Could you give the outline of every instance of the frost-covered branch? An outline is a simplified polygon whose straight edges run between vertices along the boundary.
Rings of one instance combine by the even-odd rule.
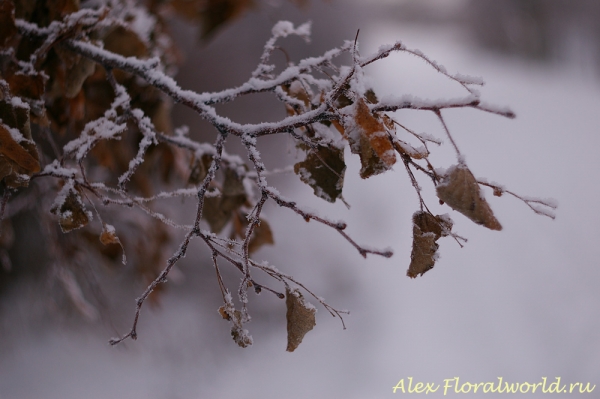
[[[345,201],[342,195],[348,153],[360,159],[362,179],[391,171],[399,159],[418,198],[418,209],[413,216],[413,248],[407,275],[412,278],[431,270],[437,259],[438,238],[451,236],[460,244],[466,240],[453,231],[453,222],[448,214],[432,215],[419,178],[434,186],[438,201],[492,231],[503,228],[479,190],[480,185],[492,187],[496,196],[507,193],[525,202],[535,213],[553,217],[556,203],[518,195],[497,184],[473,177],[443,115],[455,109],[467,108],[513,118],[512,110],[484,103],[473,86],[483,86],[483,79],[450,72],[428,56],[399,42],[380,48],[374,55],[360,56],[358,37],[322,54],[294,62],[286,52],[287,64],[278,69],[270,57],[288,35],[310,39],[310,23],[296,27],[285,20],[275,25],[252,74],[243,84],[216,92],[199,93],[182,87],[171,75],[173,58],[161,18],[147,18],[147,10],[131,1],[112,0],[109,7],[80,9],[42,25],[40,21],[9,18],[6,43],[17,43],[7,51],[0,81],[0,169],[5,189],[0,205],[0,221],[17,190],[35,186],[64,233],[80,230],[91,236],[99,235],[102,250],[118,244],[134,263],[149,265],[142,275],[148,286],[137,299],[131,330],[110,344],[138,338],[137,328],[143,305],[165,283],[173,268],[186,254],[195,237],[208,251],[224,303],[218,313],[231,324],[233,340],[243,348],[253,343],[246,326],[250,319],[249,288],[257,294],[264,289],[287,301],[289,330],[302,332],[288,334],[288,350],[294,350],[306,332],[314,327],[316,309],[301,296],[300,288],[339,320],[346,311],[337,310],[292,276],[253,258],[261,246],[274,243],[274,235],[264,211],[269,202],[338,232],[361,256],[376,255],[391,258],[392,251],[358,244],[346,231],[347,224],[321,215],[280,194],[268,181],[269,176],[280,171],[268,171],[262,160],[260,141],[264,135],[288,135],[305,158],[282,171],[292,173],[313,189],[316,196],[328,202]],[[427,66],[466,91],[462,97],[432,100],[418,98],[409,93],[380,97],[367,85],[368,66],[397,52],[419,57]],[[269,93],[281,102],[282,117],[274,122],[243,124],[220,114],[214,106],[258,93]],[[418,133],[399,118],[398,110],[430,111],[438,117],[457,162],[448,168],[438,168],[429,151],[429,143],[444,144],[428,132]],[[173,130],[166,116],[174,102],[187,106],[214,128],[212,144],[195,139],[186,125]],[[159,206],[169,200],[195,197],[195,213],[172,215]],[[221,275],[225,264],[241,274],[235,300]],[[170,235],[166,227],[183,230],[184,236],[175,250],[167,246]],[[75,301],[85,303],[69,273],[62,274]],[[31,47],[28,58],[18,61],[15,56],[21,41]],[[226,152],[234,140],[246,150],[241,156]],[[148,251],[138,250],[135,257],[129,254],[143,239],[150,242]],[[128,243],[132,228],[143,233],[135,246]],[[255,276],[270,278],[279,287],[266,285]],[[50,151],[36,141],[37,137],[45,137]],[[162,254],[168,249],[172,255],[165,260]],[[175,216],[190,219],[179,223]]]

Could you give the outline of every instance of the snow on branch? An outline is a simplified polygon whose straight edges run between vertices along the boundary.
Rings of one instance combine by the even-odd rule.
[[[311,30],[310,22],[296,27],[288,20],[276,23],[251,76],[241,85],[216,92],[199,93],[184,89],[171,75],[164,43],[148,32],[161,29],[160,20],[148,14],[146,9],[126,0],[123,8],[83,8],[43,27],[34,22],[16,19],[13,26],[20,36],[34,38],[39,45],[28,60],[10,65],[17,72],[0,82],[4,106],[19,117],[6,122],[0,106],[0,116],[8,133],[0,137],[7,184],[14,188],[27,186],[30,179],[44,188],[44,197],[54,196],[52,210],[64,232],[80,229],[96,231],[89,207],[94,208],[102,226],[100,242],[107,246],[118,244],[126,251],[132,251],[124,234],[135,225],[155,248],[137,253],[139,264],[151,264],[149,284],[136,301],[133,325],[127,333],[110,341],[112,345],[138,336],[137,326],[143,305],[165,283],[173,267],[185,256],[193,238],[199,238],[209,251],[223,299],[219,314],[230,323],[233,340],[244,348],[254,342],[245,327],[251,319],[249,289],[257,294],[264,290],[287,300],[289,330],[302,332],[289,339],[292,351],[314,325],[315,308],[302,297],[301,288],[336,318],[348,312],[333,308],[294,277],[252,257],[260,247],[274,243],[274,233],[263,209],[270,202],[336,232],[363,257],[374,255],[390,258],[393,251],[359,244],[346,232],[346,222],[332,220],[283,196],[268,180],[275,171],[268,171],[262,160],[260,141],[264,135],[288,135],[305,158],[282,171],[295,173],[301,182],[313,188],[315,195],[328,202],[345,201],[342,195],[347,156],[357,156],[361,163],[360,176],[364,179],[391,171],[400,160],[418,198],[419,208],[412,217],[413,249],[407,274],[411,279],[432,269],[438,258],[436,240],[450,235],[460,244],[467,240],[452,231],[453,223],[448,214],[433,216],[423,195],[421,178],[435,187],[438,201],[490,230],[503,229],[479,190],[480,185],[491,187],[498,196],[505,192],[525,202],[536,213],[554,218],[555,202],[522,196],[472,175],[443,115],[457,108],[470,108],[512,118],[512,110],[483,103],[473,85],[484,85],[481,78],[449,73],[441,64],[399,42],[380,47],[374,55],[359,57],[357,41],[347,41],[321,55],[293,62],[286,53],[287,64],[279,70],[270,60],[279,40],[294,34],[309,41]],[[407,93],[379,98],[366,82],[367,65],[383,60],[396,51],[421,58],[426,65],[466,90],[460,98],[422,99]],[[270,93],[282,102],[282,117],[276,122],[242,124],[219,114],[214,105],[257,93]],[[441,146],[443,141],[426,132],[417,133],[392,112],[403,109],[433,112],[438,118],[458,161],[448,169],[435,167],[427,145],[433,143]],[[173,130],[163,117],[174,101],[190,108],[214,127],[214,142],[206,143],[193,138],[186,126]],[[185,198],[195,198],[195,211],[187,223],[179,223],[159,205]],[[37,158],[37,143],[31,139],[30,124],[37,124],[51,132],[47,138],[54,152]],[[183,230],[185,236],[165,263],[161,250],[171,235],[161,225]],[[224,263],[241,274],[235,300],[220,273]],[[66,69],[66,77],[46,66],[49,53]],[[247,152],[238,156],[225,151],[233,139],[240,142]],[[135,51],[134,55],[121,51],[113,43],[126,40]],[[271,279],[281,287],[270,288],[254,274]],[[64,115],[56,116],[55,104],[68,104]],[[134,212],[158,223],[149,228]],[[44,87],[49,78],[58,87],[46,93]],[[341,55],[350,55],[350,66],[340,63]],[[1,215],[11,195],[4,195]],[[38,158],[46,164],[39,169]]]

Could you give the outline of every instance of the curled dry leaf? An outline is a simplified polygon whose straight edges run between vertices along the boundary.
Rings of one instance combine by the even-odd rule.
[[[100,240],[103,245],[116,244],[120,244],[120,241],[116,234],[116,231],[113,225],[105,224],[104,223],[102,232],[100,236]]]
[[[332,147],[320,147],[316,150],[311,150],[308,152],[305,160],[294,165],[294,172],[298,175],[302,181],[312,187],[316,196],[333,203],[342,193],[346,165],[344,159],[343,149]]]
[[[72,230],[82,228],[92,219],[92,215],[90,211],[86,210],[83,202],[77,190],[73,187],[73,183],[69,182],[63,187],[50,211],[59,217],[59,223],[63,232],[66,233]]]
[[[344,127],[352,152],[360,155],[362,167],[360,171],[360,175],[363,179],[389,170],[396,161],[394,148],[389,138],[385,127],[383,123],[373,116],[364,99],[359,98],[354,105],[353,125]]]
[[[248,330],[243,328],[243,320],[242,313],[238,310],[234,309],[232,303],[227,303],[221,307],[217,310],[223,319],[230,321],[231,325],[231,334],[234,341],[239,346],[243,348],[253,345],[253,339],[249,334]]]
[[[437,256],[436,252],[439,246],[436,241],[441,237],[449,235],[452,226],[452,222],[448,217],[442,216],[436,216],[424,211],[418,211],[413,214],[413,245],[411,255],[411,262],[407,274],[408,277],[413,278],[423,274],[434,267]]]
[[[16,142],[10,132],[10,128],[3,123],[0,122],[0,154],[11,160],[21,168],[26,174],[30,175],[39,171],[40,169],[40,165],[37,159],[32,156],[28,151]]]
[[[99,239],[102,244],[106,246],[107,245],[113,245],[115,244],[120,246],[122,251],[123,251],[122,262],[125,265],[127,262],[124,248],[120,240],[116,234],[116,229],[111,225],[103,223],[103,229]]]
[[[476,223],[493,230],[501,230],[502,226],[495,217],[489,205],[480,191],[479,186],[475,178],[469,169],[463,163],[449,168],[436,189],[439,199],[445,202],[453,209],[463,214]]]
[[[316,324],[315,318],[316,310],[312,304],[306,302],[298,289],[291,290],[286,286],[286,303],[287,311],[286,315],[287,321],[287,336],[288,338],[287,351],[292,352],[298,347],[306,333],[313,329]]]

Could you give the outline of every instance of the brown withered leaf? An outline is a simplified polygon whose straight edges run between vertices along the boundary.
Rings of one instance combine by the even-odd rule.
[[[272,230],[268,222],[261,218],[258,225],[255,226],[254,230],[249,242],[248,249],[249,253],[252,254],[263,246],[268,244],[270,245],[274,244],[274,239]],[[246,230],[249,223],[246,215],[238,211],[233,218],[233,228],[230,239],[240,238],[241,240],[245,240]]]
[[[104,245],[116,244],[120,244],[121,243],[117,235],[116,236],[116,231],[114,227],[112,225],[104,224],[103,225],[103,229],[100,236],[100,242]]]
[[[17,30],[15,23],[14,12],[14,6],[13,1],[2,0],[0,3],[0,48],[5,47],[16,34]]]
[[[373,89],[370,88],[365,91],[365,95],[364,95],[366,99],[369,103],[374,104],[378,103],[378,99]]]
[[[231,318],[227,312],[226,313],[226,308],[223,304],[223,306],[219,307],[218,311],[222,318],[226,320],[230,320]]]
[[[31,74],[15,73],[7,76],[6,80],[9,84],[12,95],[33,99],[40,99],[44,93],[45,85],[45,81],[44,77],[41,73]]]
[[[191,160],[190,174],[188,178],[188,185],[196,185],[200,184],[204,180],[208,173],[208,170],[213,159],[211,155],[207,154],[203,154],[199,159],[195,157]]]
[[[29,185],[29,180],[22,177],[25,176],[30,176],[40,171],[40,165],[38,158],[37,150],[34,144],[29,142],[25,142],[21,145],[15,141],[10,131],[11,128],[0,121],[0,155],[0,175],[6,185],[13,188],[25,186]]]
[[[202,218],[206,220],[208,223],[212,232],[216,234],[220,233],[230,220],[232,215],[232,211],[225,212],[221,207],[221,197],[215,197],[217,196],[209,197],[205,196],[204,200],[204,204],[202,214]]]
[[[439,199],[446,203],[455,210],[463,214],[476,223],[493,230],[501,230],[502,226],[494,216],[492,210],[480,191],[479,185],[470,170],[463,164],[458,164],[449,168],[436,189]]]
[[[360,175],[363,179],[389,170],[396,161],[396,157],[392,143],[389,138],[383,123],[373,116],[364,99],[360,98],[354,106],[355,110],[353,118],[354,126],[347,126],[345,130],[353,153],[358,153],[360,156],[362,167],[360,171]]]
[[[148,55],[148,48],[142,39],[133,31],[125,27],[120,26],[111,31],[104,39],[104,48],[109,51],[116,53],[125,57],[134,57],[142,59]],[[125,72],[117,69],[113,71],[115,78],[120,82],[124,82],[129,75]]]
[[[231,328],[231,334],[234,341],[239,347],[245,348],[252,345],[253,343],[252,337],[249,335],[248,330],[244,329],[242,324],[233,323],[235,324]],[[240,311],[235,311],[238,312]]]
[[[122,258],[122,262],[125,266],[127,262],[124,248],[119,238],[116,234],[116,230],[115,230],[114,226],[104,223],[103,224],[103,229],[99,238],[101,243],[105,246],[118,245],[123,252]]]
[[[78,192],[74,189],[68,188],[66,193],[62,192],[58,195],[65,195],[64,200],[58,202],[51,208],[51,212],[59,216],[59,223],[63,232],[64,233],[81,228],[88,224],[88,223],[91,218],[91,213],[85,209],[85,207]]]
[[[222,189],[222,193],[220,207],[224,212],[230,212],[237,209],[246,202],[246,193],[242,177],[232,168],[226,168],[224,171],[224,181]]]
[[[129,57],[144,58],[147,54],[148,50],[146,45],[138,35],[137,33],[125,27],[119,26],[110,32],[104,39],[104,45],[107,50],[121,55],[125,57]]]
[[[221,306],[218,311],[222,318],[231,322],[231,335],[234,341],[239,346],[243,348],[247,347],[252,345],[253,341],[247,330],[243,326],[243,320],[242,313],[238,310],[234,309],[232,303],[226,303],[226,305]]]
[[[325,200],[333,203],[342,193],[344,178],[346,167],[343,150],[332,146],[328,147],[321,146],[316,150],[310,150],[307,154],[305,160],[294,165],[294,172],[300,177],[301,181],[312,187],[316,196]]]
[[[25,139],[31,139],[30,114],[29,107],[23,103],[19,106],[17,102],[9,101],[0,101],[0,118],[4,124],[16,129],[23,135]]]
[[[70,99],[75,97],[80,91],[86,79],[94,73],[96,65],[95,62],[85,57],[80,56],[73,66],[68,70],[65,82],[65,96]]]
[[[315,316],[316,312],[316,308],[309,303],[305,301],[300,291],[296,289],[291,290],[286,286],[286,303],[287,311],[286,315],[287,323],[287,351],[292,352],[297,348],[302,341],[306,333],[313,329],[316,324]]]
[[[32,156],[28,150],[15,141],[9,130],[11,129],[10,127],[1,122],[0,123],[0,154],[14,162],[19,168],[19,172],[31,176],[32,174],[40,171],[40,165],[37,157]]]
[[[202,216],[209,224],[213,233],[218,233],[227,225],[235,211],[239,209],[247,200],[242,178],[233,168],[226,168],[224,172],[224,180],[220,196],[205,196]]]
[[[261,247],[266,244],[273,245],[274,243],[273,233],[268,223],[264,219],[260,219],[260,223],[254,228],[253,234],[249,242],[249,246],[248,250],[250,254],[254,253],[256,251]]]
[[[309,95],[303,85],[299,81],[295,81],[290,84],[282,85],[282,89],[291,97],[298,100],[302,101],[304,103],[305,107],[309,107],[310,101]],[[285,106],[287,111],[288,115],[296,115],[297,113],[296,109],[287,103]]]
[[[439,246],[436,242],[440,237],[448,235],[451,229],[452,225],[451,221],[447,218],[436,216],[424,211],[418,211],[413,214],[413,245],[411,255],[411,262],[407,271],[407,277],[414,278],[423,274],[434,267],[436,258],[436,253]]]
[[[420,148],[415,148],[408,143],[398,139],[393,143],[395,149],[401,154],[405,154],[414,159],[423,159],[429,157],[429,152],[424,146]]]

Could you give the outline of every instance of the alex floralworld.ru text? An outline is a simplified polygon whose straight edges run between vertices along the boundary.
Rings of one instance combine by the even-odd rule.
[[[502,377],[498,377],[498,381],[494,382],[483,382],[475,383],[467,382],[461,383],[459,376],[444,380],[443,386],[432,382],[417,382],[413,381],[413,377],[409,377],[405,380],[403,377],[393,388],[393,393],[409,393],[424,394],[435,393],[439,391],[446,395],[450,393],[537,393],[589,393],[593,392],[596,386],[579,382],[567,384],[561,384],[561,377],[556,377],[554,382],[547,381],[547,377],[542,377],[540,382],[535,383],[523,382],[511,383],[504,381]]]

